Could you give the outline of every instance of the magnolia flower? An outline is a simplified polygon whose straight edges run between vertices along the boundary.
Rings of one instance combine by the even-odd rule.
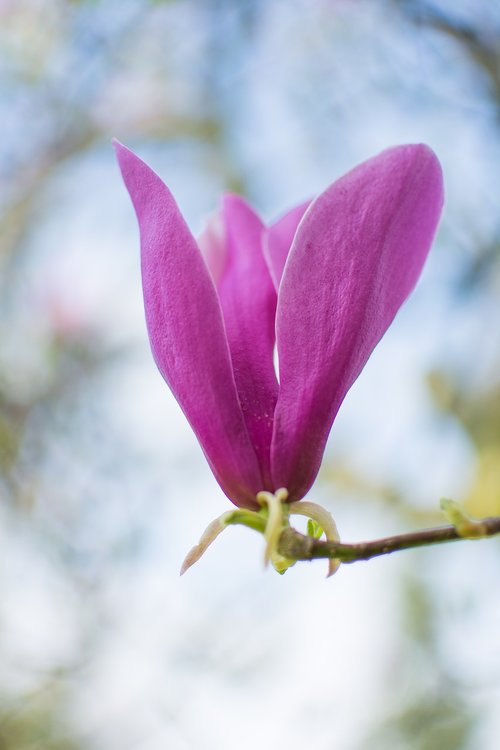
[[[296,207],[273,224],[267,226],[242,197],[225,195],[219,213],[196,242],[167,187],[146,164],[121,144],[115,143],[122,174],[137,213],[141,236],[143,285],[147,326],[155,362],[193,428],[216,479],[230,500],[240,508],[259,509],[258,493],[281,491],[280,500],[302,501],[317,476],[331,426],[347,392],[418,279],[437,227],[443,201],[442,173],[435,154],[425,145],[406,145],[387,150],[344,175],[312,201]],[[278,375],[273,354],[277,347]]]

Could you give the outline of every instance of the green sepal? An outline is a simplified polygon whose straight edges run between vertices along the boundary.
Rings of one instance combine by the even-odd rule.
[[[242,525],[264,534],[266,528],[267,518],[267,509],[262,509],[258,512],[245,509],[238,509],[225,514],[223,522],[225,526],[234,525]]]

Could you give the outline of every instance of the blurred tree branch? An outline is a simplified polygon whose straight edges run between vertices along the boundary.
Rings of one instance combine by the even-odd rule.
[[[500,126],[500,26],[493,23],[488,24],[479,12],[473,21],[466,21],[452,11],[445,10],[432,3],[419,0],[391,0],[403,16],[416,26],[433,30],[450,39],[455,43],[479,74],[488,84],[489,98],[497,112],[497,121]],[[498,227],[490,239],[477,249],[468,269],[462,285],[464,290],[483,285],[488,281],[492,268],[498,264],[500,257],[500,231]]]
[[[484,71],[491,82],[494,96],[500,102],[500,31],[491,26],[485,27],[476,27],[447,13],[433,4],[414,0],[395,0],[396,4],[407,17],[415,23],[434,29],[449,37],[458,43],[466,54],[476,65]]]

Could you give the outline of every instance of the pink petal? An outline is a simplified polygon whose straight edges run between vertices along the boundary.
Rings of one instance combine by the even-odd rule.
[[[274,484],[288,488],[293,498],[302,499],[316,477],[332,422],[347,392],[418,279],[436,229],[443,202],[442,171],[433,152],[424,145],[411,145],[391,149],[364,163],[336,182],[314,201],[301,222],[291,249],[280,287],[277,315],[277,342],[280,367],[280,391],[276,411],[271,455]]]
[[[312,202],[308,201],[297,206],[291,210],[269,227],[264,240],[264,254],[276,290],[278,290],[286,260],[299,224],[306,210]]]
[[[204,228],[197,238],[197,243],[215,284],[218,284],[223,273],[227,262],[226,242],[224,221],[220,211],[216,211],[208,217]]]
[[[270,456],[274,408],[276,403],[278,388],[273,362],[273,353],[275,338],[275,316],[277,297],[262,251],[262,238],[265,228],[258,216],[242,198],[234,195],[226,195],[223,202],[222,214],[224,219],[227,257],[225,270],[220,279],[218,286],[238,394],[252,444],[258,457],[264,482],[262,489],[271,489]]]
[[[221,311],[215,288],[197,245],[167,188],[156,174],[134,154],[119,143],[114,143],[123,176],[138,216],[141,238],[143,284],[147,324],[153,353],[157,364],[194,430],[215,476],[224,491],[236,505],[256,507],[255,495],[263,486],[256,456],[251,444],[237,395]]]

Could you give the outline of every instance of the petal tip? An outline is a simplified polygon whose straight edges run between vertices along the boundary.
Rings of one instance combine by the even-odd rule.
[[[121,142],[115,137],[114,136],[111,140],[111,144],[119,160],[121,154],[125,152],[127,152],[131,153],[129,149]]]
[[[424,143],[416,143],[414,144],[409,144],[395,148],[397,150],[402,149],[413,156],[415,160],[419,160],[422,162],[427,162],[427,164],[431,169],[435,169],[442,176],[442,170],[440,162],[434,150],[428,145]]]
[[[424,143],[414,143],[401,145],[389,148],[379,156],[387,155],[389,162],[395,170],[413,171],[418,177],[419,182],[427,185],[430,197],[437,212],[441,211],[444,201],[444,180],[443,171],[439,160],[434,150],[428,145]]]
[[[128,163],[141,162],[138,156],[126,146],[117,139],[113,137],[112,141],[112,145],[114,149],[117,160],[122,171]]]

